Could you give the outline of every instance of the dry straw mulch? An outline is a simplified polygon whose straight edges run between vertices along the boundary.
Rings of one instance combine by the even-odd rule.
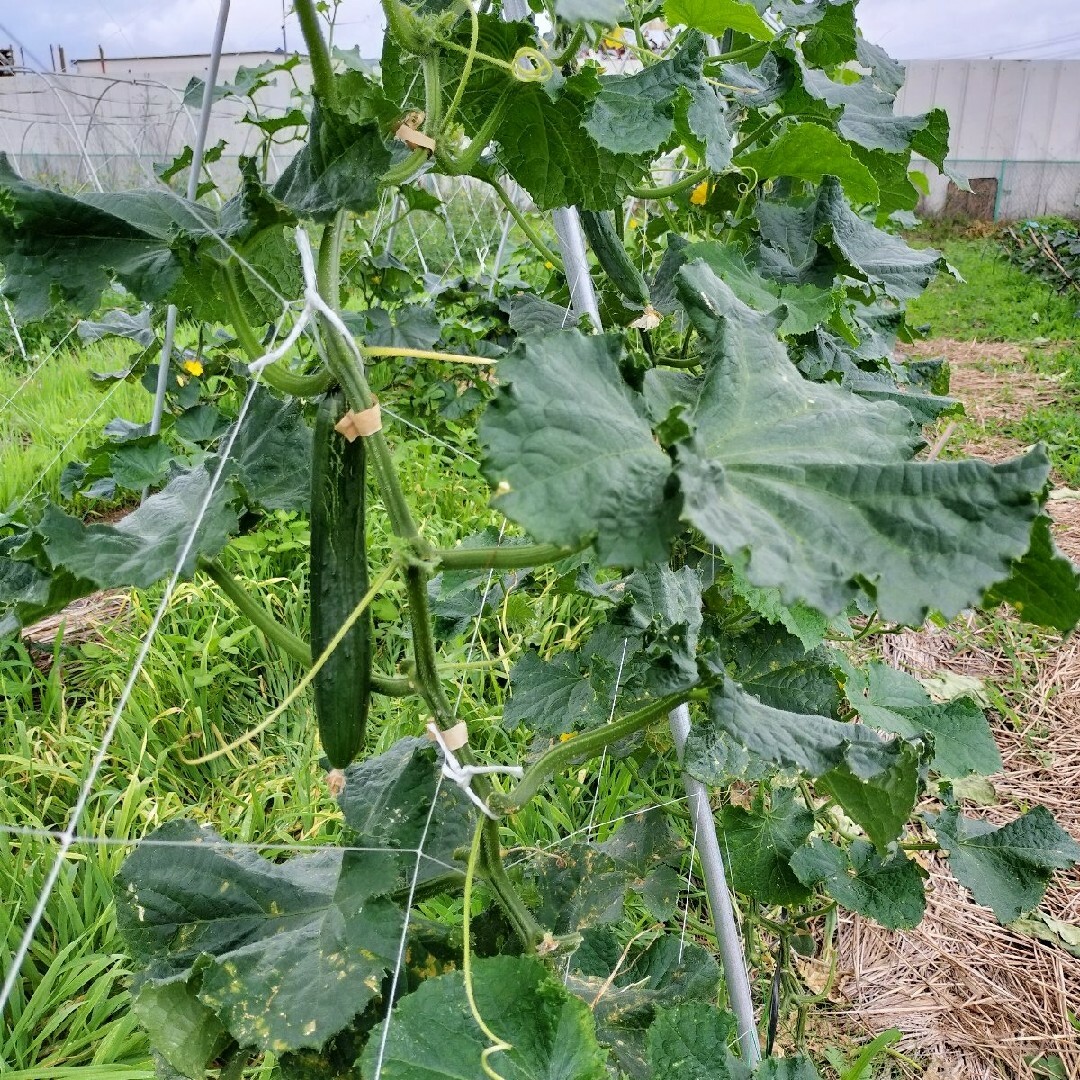
[[[892,932],[854,915],[842,919],[838,938],[842,1015],[870,1033],[894,1026],[905,1032],[901,1048],[930,1063],[925,1080],[1032,1080],[1053,1074],[1036,1070],[1039,1055],[1058,1057],[1070,1078],[1080,1078],[1080,1035],[1070,1020],[1080,1009],[1080,874],[1058,875],[1038,913],[1020,927],[1004,927],[955,882],[938,856],[922,858],[930,875],[926,918],[914,931]],[[1065,641],[1041,635],[1036,642],[1012,621],[992,627],[973,617],[951,629],[930,628],[886,639],[885,660],[919,677],[953,673],[1001,687],[1010,684],[1011,719],[989,713],[1005,765],[1002,774],[992,778],[993,798],[989,805],[968,806],[971,813],[1002,825],[1036,802],[1050,807],[1061,825],[1080,841],[1080,636]],[[918,355],[945,355],[953,369],[953,391],[984,433],[964,445],[966,453],[998,460],[1023,448],[993,433],[994,420],[1012,419],[1059,399],[1059,387],[1033,373],[1018,346],[932,340],[918,345]],[[1057,491],[1050,504],[1058,544],[1072,559],[1080,561],[1080,493]]]

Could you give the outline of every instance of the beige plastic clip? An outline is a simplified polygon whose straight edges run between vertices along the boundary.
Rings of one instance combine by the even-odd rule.
[[[439,741],[445,749],[455,752],[468,744],[468,733],[467,724],[463,721],[451,728],[439,732],[441,738],[437,739],[431,729],[433,725],[429,725],[428,738],[434,741]]]
[[[403,123],[396,130],[395,137],[410,149],[424,149],[433,153],[436,148],[436,141],[425,133]]]
[[[351,443],[360,437],[369,437],[382,429],[381,410],[377,400],[371,408],[360,412],[348,411],[335,426],[335,430],[342,435]]]

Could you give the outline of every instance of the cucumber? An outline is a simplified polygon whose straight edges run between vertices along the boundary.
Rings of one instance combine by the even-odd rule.
[[[331,391],[320,404],[314,432],[311,487],[310,606],[311,650],[318,659],[369,589],[365,525],[365,480],[366,452],[363,438],[350,443],[334,429],[348,408],[341,391]],[[332,768],[339,771],[353,761],[363,747],[371,688],[371,618],[366,612],[345,636],[314,679],[315,707],[321,744]]]
[[[631,260],[622,241],[616,232],[612,218],[608,213],[582,210],[580,216],[584,230],[599,263],[619,292],[630,302],[644,306],[648,305],[650,298],[649,288],[643,276]]]

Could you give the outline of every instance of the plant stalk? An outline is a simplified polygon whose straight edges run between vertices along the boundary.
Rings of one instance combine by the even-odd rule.
[[[646,200],[657,200],[674,196],[708,179],[712,172],[707,167],[691,173],[679,180],[664,186],[632,188],[629,193],[635,198]]]
[[[437,550],[432,553],[432,558],[437,561],[441,570],[524,569],[558,562],[583,550],[590,545],[586,544],[569,547],[550,544],[537,544],[500,547],[474,548],[461,547],[449,550]]]
[[[660,699],[618,720],[586,733],[578,735],[550,749],[529,769],[510,793],[494,793],[488,803],[495,813],[514,813],[529,802],[551,776],[567,767],[575,760],[595,756],[614,743],[644,729],[691,698],[691,692],[683,692]]]
[[[332,108],[335,101],[335,91],[330,53],[319,22],[315,0],[294,0],[294,8],[308,52],[308,56],[312,71],[314,92],[324,107]]]

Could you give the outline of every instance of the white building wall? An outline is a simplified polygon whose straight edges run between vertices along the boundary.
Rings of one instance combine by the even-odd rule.
[[[989,178],[997,182],[997,216],[1004,218],[1019,218],[1049,214],[1080,215],[1080,61],[1000,60],[941,61],[923,60],[907,62],[907,81],[898,98],[896,109],[900,114],[915,114],[938,106],[948,111],[952,125],[949,167],[967,178]],[[948,181],[928,165],[932,191],[924,209],[938,213],[944,206]]]

